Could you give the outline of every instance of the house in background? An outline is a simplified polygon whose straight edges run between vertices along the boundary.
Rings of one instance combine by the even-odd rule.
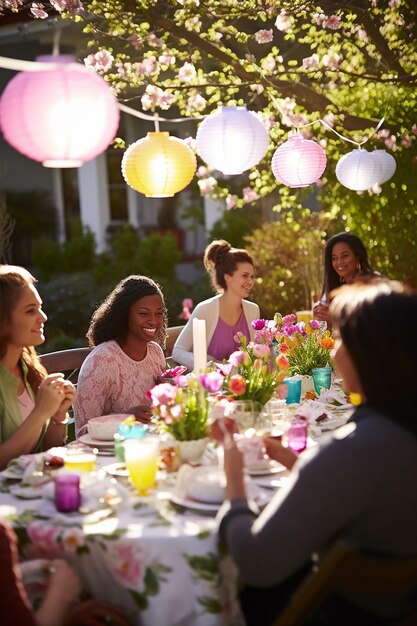
[[[206,243],[206,233],[222,214],[222,204],[201,199],[195,179],[185,191],[171,198],[161,199],[150,199],[130,188],[124,181],[121,171],[122,150],[110,147],[102,154],[79,168],[61,169],[47,168],[17,152],[0,135],[0,192],[44,192],[56,211],[56,238],[62,242],[68,238],[70,221],[78,219],[95,234],[98,252],[107,249],[110,235],[125,223],[132,224],[143,237],[155,230],[164,232],[171,231],[175,234],[185,263],[178,267],[178,278],[192,282],[198,275],[189,261],[200,258]],[[12,15],[0,18],[0,56],[33,61],[39,55],[52,53],[57,27],[55,22],[40,20],[22,21],[23,15]],[[82,60],[87,54],[87,39],[78,25],[64,20],[60,25],[59,45],[61,54],[72,54]],[[153,124],[122,112],[118,134],[129,145],[153,130]],[[196,126],[192,121],[179,124],[161,122],[161,129],[181,137],[195,136]],[[0,93],[16,72],[0,68]],[[34,210],[28,205],[28,211]]]

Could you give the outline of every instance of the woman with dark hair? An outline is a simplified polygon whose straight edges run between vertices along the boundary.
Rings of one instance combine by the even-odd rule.
[[[242,593],[241,602],[249,626],[266,626],[272,624],[311,565],[311,554],[324,550],[337,539],[345,540],[365,552],[398,557],[417,554],[417,413],[415,397],[415,380],[417,369],[417,292],[396,282],[372,279],[368,283],[344,286],[336,291],[329,307],[336,340],[333,357],[336,368],[343,379],[346,391],[358,394],[361,401],[348,423],[317,445],[301,453],[294,465],[287,484],[278,491],[261,514],[247,500],[241,453],[230,436],[225,440],[224,463],[227,480],[226,501],[220,515],[220,531],[237,565],[242,579],[248,585]],[[417,616],[417,591],[414,587],[407,593],[370,594],[365,587],[360,594],[345,596],[338,590],[311,620],[309,626],[360,624],[372,625],[397,624],[406,616]]]
[[[44,450],[63,443],[66,437],[67,411],[71,405],[75,396],[75,389],[71,382],[64,380],[62,373],[48,375],[36,354],[35,347],[45,342],[44,327],[47,317],[42,309],[42,302],[35,286],[35,279],[25,268],[9,265],[0,265],[0,469],[4,469],[13,458],[21,455]]]
[[[74,411],[77,437],[85,433],[88,420],[94,417],[118,413],[132,413],[139,421],[148,422],[151,417],[150,400],[146,393],[154,385],[165,368],[165,357],[161,346],[165,345],[167,320],[164,298],[160,287],[151,279],[145,276],[133,275],[121,281],[93,314],[87,335],[90,346],[94,347],[82,365],[78,380],[77,399],[74,406]]]
[[[380,274],[374,271],[370,266],[366,249],[361,239],[352,233],[344,232],[332,236],[327,242],[325,247],[324,262],[324,277],[321,295],[319,301],[313,305],[313,314],[316,319],[325,321],[329,323],[329,295],[332,290],[343,284],[350,284],[360,276],[369,275],[379,276]]]
[[[174,360],[192,370],[194,366],[193,349],[193,320],[197,318],[206,321],[206,337],[208,358],[220,362],[237,349],[237,345],[234,339],[237,332],[243,333],[248,340],[253,338],[254,334],[251,322],[259,318],[259,309],[258,305],[246,299],[249,295],[254,283],[254,263],[252,258],[246,250],[234,248],[226,240],[215,240],[206,247],[204,255],[204,265],[210,276],[213,287],[217,295],[197,305],[187,323],[175,343],[172,356]]]

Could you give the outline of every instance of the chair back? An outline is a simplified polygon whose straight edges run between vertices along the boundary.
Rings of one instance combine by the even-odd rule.
[[[91,350],[92,349],[88,347],[69,349],[44,354],[40,355],[41,364],[47,369],[48,373],[63,372],[72,382],[76,383],[79,370],[85,359]]]
[[[323,602],[332,591],[362,592],[380,594],[407,591],[417,587],[417,556],[407,557],[397,557],[363,554],[355,547],[343,541],[337,541],[333,545],[301,583],[276,621],[272,626],[293,626],[302,625],[307,619]],[[406,626],[417,623],[415,613],[409,622],[409,618],[400,621],[397,626]]]
[[[167,333],[165,353],[166,358],[172,357],[172,351],[175,343],[184,326],[174,326],[167,328]]]

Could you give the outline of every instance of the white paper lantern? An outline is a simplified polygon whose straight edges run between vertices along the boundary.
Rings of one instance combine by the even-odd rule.
[[[357,191],[363,191],[372,188],[379,180],[381,172],[381,167],[379,161],[370,153],[364,149],[356,149],[340,158],[336,166],[336,176],[340,183],[349,189]]]
[[[379,161],[380,170],[381,170],[379,179],[377,180],[378,184],[382,184],[388,181],[394,174],[396,170],[396,162],[393,156],[384,150],[374,150],[371,154],[378,163]]]
[[[274,176],[283,184],[290,187],[305,187],[317,181],[321,176],[325,169],[327,161],[326,154],[319,144],[311,140],[304,139],[302,136],[297,135],[291,137],[276,150],[273,156],[271,165]]]
[[[206,118],[199,127],[196,138],[197,150],[200,157],[210,166],[226,175],[237,175],[258,164],[265,154],[269,144],[269,134],[256,114],[247,110],[245,106],[222,107],[215,113]]]

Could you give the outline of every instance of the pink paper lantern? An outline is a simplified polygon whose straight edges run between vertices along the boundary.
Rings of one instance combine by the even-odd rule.
[[[54,69],[24,72],[17,74],[7,85],[0,99],[0,127],[7,142],[24,155],[49,167],[79,167],[83,162],[93,159],[105,150],[114,138],[119,124],[119,111],[117,102],[109,87],[103,78],[79,63],[70,55],[46,56],[37,57],[38,61],[60,65]]]
[[[272,171],[277,180],[283,184],[290,187],[305,187],[317,181],[321,176],[325,169],[327,161],[326,155],[323,149],[315,142],[297,135],[291,137],[276,150],[272,158]]]

